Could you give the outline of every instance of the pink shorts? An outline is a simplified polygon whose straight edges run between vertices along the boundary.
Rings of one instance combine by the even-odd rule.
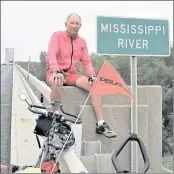
[[[81,75],[77,73],[65,73],[66,75],[65,76],[66,84],[64,85],[76,86],[76,82],[78,78],[82,76],[83,75]],[[46,75],[46,82],[49,86],[49,79],[52,74],[53,73],[49,70],[47,70]]]

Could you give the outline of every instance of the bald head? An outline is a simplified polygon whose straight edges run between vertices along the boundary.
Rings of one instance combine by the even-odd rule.
[[[71,17],[75,16],[79,18],[81,24],[81,18],[78,14],[74,13],[72,13],[68,15],[66,19],[66,23],[67,22],[69,21]]]
[[[74,13],[73,13],[69,15],[68,14],[65,24],[66,28],[69,35],[73,40],[75,37],[76,37],[81,26],[81,17],[78,15]]]

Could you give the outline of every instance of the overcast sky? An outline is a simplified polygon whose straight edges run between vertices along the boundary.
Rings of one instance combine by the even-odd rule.
[[[96,17],[100,15],[105,16],[114,16],[131,17],[146,18],[169,19],[170,29],[170,41],[173,42],[173,1],[132,1],[128,2],[124,1],[112,1],[108,2],[104,1],[99,2],[99,1],[94,2],[86,1],[79,2],[55,1],[50,2],[46,1],[18,2],[1,2],[1,60],[3,63],[5,55],[5,48],[15,48],[15,60],[20,60],[27,61],[30,55],[32,61],[38,61],[41,50],[47,51],[48,43],[51,36],[53,32],[60,30],[65,30],[64,22],[67,16],[71,13],[76,13],[80,15],[82,19],[82,27],[79,33],[82,37],[86,39],[88,47],[89,52],[96,52]]]

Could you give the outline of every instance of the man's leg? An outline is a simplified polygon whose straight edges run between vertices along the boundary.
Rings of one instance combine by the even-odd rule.
[[[48,70],[46,76],[46,81],[49,86],[50,86],[51,90],[50,96],[51,102],[54,100],[60,100],[61,102],[61,95],[60,86],[57,84],[51,82],[51,77],[52,79],[51,75],[52,77],[52,72],[51,74]],[[58,111],[59,111],[59,104],[57,103],[55,103],[54,107],[51,108],[53,112]]]
[[[91,97],[91,101],[95,112],[97,121],[103,120],[103,117],[102,104],[101,96],[97,95],[92,95]],[[83,76],[79,78],[78,79],[76,82],[76,86],[85,90],[89,92],[90,91],[92,86],[89,84],[88,79],[87,77]]]
[[[101,96],[97,95],[93,95],[91,96],[91,100],[96,116],[96,118],[98,122],[96,132],[99,133],[104,134],[105,136],[110,138],[111,137],[116,137],[116,133],[112,131],[111,130],[107,124],[107,123],[104,122],[103,116],[102,105],[102,101]],[[78,78],[76,82],[76,86],[85,90],[89,92],[91,90],[92,86],[89,84],[88,79],[87,77],[83,76],[82,76]]]
[[[51,102],[54,100],[60,100],[61,102],[61,96],[60,87],[59,86],[54,84],[50,84],[51,91],[50,96]],[[53,111],[54,112],[59,110],[59,103],[55,103]]]

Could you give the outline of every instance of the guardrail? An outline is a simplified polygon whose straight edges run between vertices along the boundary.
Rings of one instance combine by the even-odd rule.
[[[39,92],[49,101],[50,93],[50,88],[45,84],[32,75],[22,68],[20,66],[16,65],[19,71],[18,71],[20,75],[25,87],[27,91],[29,96],[30,96],[32,103],[38,105],[42,105],[42,104],[33,92],[26,80],[23,77],[28,78],[28,82],[32,84],[36,89]],[[74,151],[73,148],[70,148],[68,149],[62,153],[62,159],[63,159],[65,163],[68,168],[68,170],[72,173],[88,173],[87,169],[84,167],[83,163],[82,163],[77,155],[77,152]],[[79,138],[78,136],[77,140],[80,140],[80,141],[76,141],[76,145],[78,142],[78,148],[80,145],[80,152],[81,152],[81,137]],[[78,151],[79,153],[79,149],[75,149]],[[77,127],[78,131],[79,131],[79,126],[78,129]],[[75,126],[74,129],[76,129]],[[82,132],[82,129],[81,130]],[[75,136],[76,138],[76,135]]]
[[[18,65],[15,66],[20,70],[20,71],[25,78],[26,79],[27,79],[29,85],[32,84],[36,90],[42,94],[47,101],[48,102],[50,102],[50,94],[51,90],[50,87],[49,87],[44,83],[37,79],[36,77],[29,73],[24,69]]]

